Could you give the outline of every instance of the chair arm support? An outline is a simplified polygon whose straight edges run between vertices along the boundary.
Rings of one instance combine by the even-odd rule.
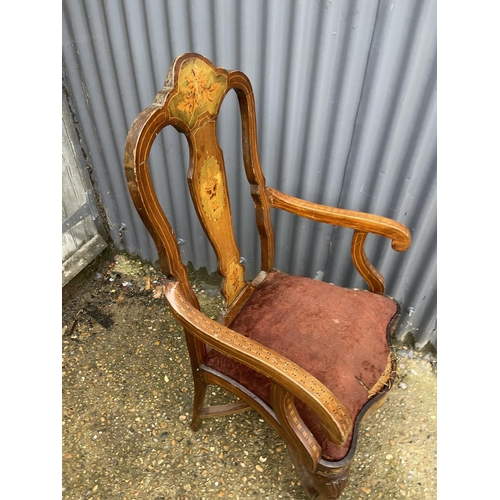
[[[318,380],[306,371],[285,357],[261,344],[250,339],[209,318],[190,304],[178,290],[178,282],[164,280],[164,292],[173,314],[186,330],[209,345],[226,355],[240,362],[269,377],[303,401],[318,415],[331,441],[340,445],[344,443],[348,436],[352,427],[352,420],[341,403],[331,391]]]
[[[337,208],[319,204],[300,199],[281,192],[273,188],[267,187],[266,191],[271,207],[282,209],[291,213],[316,221],[354,229],[361,232],[367,232],[390,238],[392,241],[391,245],[394,250],[399,251],[405,251],[409,248],[411,241],[411,236],[409,230],[404,225],[393,220],[385,217],[367,213]]]

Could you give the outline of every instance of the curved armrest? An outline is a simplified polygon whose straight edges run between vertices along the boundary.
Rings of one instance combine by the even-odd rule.
[[[266,192],[269,200],[272,207],[282,209],[291,213],[313,220],[349,228],[362,232],[367,232],[390,238],[392,241],[391,245],[394,250],[399,251],[405,251],[409,248],[411,241],[410,231],[404,225],[386,217],[361,212],[342,209],[323,205],[307,201],[294,197],[290,196],[275,189],[267,187]]]
[[[313,376],[285,357],[261,344],[250,339],[210,319],[190,304],[178,290],[178,282],[164,281],[165,295],[175,317],[185,329],[201,340],[224,354],[233,358],[272,379],[306,403],[319,417],[331,441],[337,444],[343,444],[349,435],[352,425],[352,421],[342,404],[331,391]]]

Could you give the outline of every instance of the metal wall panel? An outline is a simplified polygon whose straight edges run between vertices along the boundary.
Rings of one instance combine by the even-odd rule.
[[[158,255],[130,200],[123,171],[123,148],[127,132],[136,115],[152,102],[176,56],[189,51],[200,52],[217,65],[246,72],[253,84],[257,109],[260,158],[268,184],[290,194],[323,203],[377,213],[407,224],[412,231],[413,245],[404,255],[394,252],[384,238],[368,237],[367,255],[386,277],[387,293],[404,303],[400,337],[412,331],[419,346],[436,343],[436,0],[375,1],[363,0],[290,1],[286,0],[194,0],[190,1],[140,0],[74,0],[63,3],[63,50],[64,82],[74,99],[84,145],[94,168],[93,175],[109,219],[113,241],[120,248],[154,262]],[[343,286],[366,287],[353,270],[347,271],[351,232],[276,212],[272,213],[276,229],[277,267],[288,272],[316,276]],[[215,257],[204,236],[189,199],[185,177],[187,169],[187,142],[173,130],[165,130],[153,146],[150,164],[154,181],[164,192],[160,200],[182,244],[183,260],[212,271],[216,269]],[[235,95],[229,95],[224,103],[218,125],[233,197],[232,207],[238,243],[245,259],[249,278],[258,270],[260,257],[252,203],[242,166],[238,110]]]

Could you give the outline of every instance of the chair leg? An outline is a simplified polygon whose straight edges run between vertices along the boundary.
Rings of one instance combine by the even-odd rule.
[[[203,405],[208,384],[200,377],[196,377],[194,380],[194,388],[193,411],[191,425],[191,430],[196,431],[200,429],[202,418]]]
[[[184,329],[185,337],[191,365],[194,387],[193,411],[191,425],[192,431],[198,431],[201,425],[203,405],[208,384],[205,380],[200,367],[201,361],[206,356],[206,347],[200,340],[195,338],[190,332]]]
[[[293,449],[288,446],[288,450],[295,469],[308,496],[312,500],[331,500],[338,499],[343,491],[347,484],[350,470],[350,463],[343,467],[337,470],[331,470],[327,472],[318,471],[314,473],[309,470],[301,463],[297,454]]]

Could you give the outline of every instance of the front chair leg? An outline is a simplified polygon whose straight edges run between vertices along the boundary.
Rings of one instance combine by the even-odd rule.
[[[308,496],[312,500],[327,500],[339,498],[347,483],[350,466],[350,462],[340,467],[334,468],[327,468],[320,463],[321,451],[319,444],[301,419],[297,411],[292,394],[278,384],[273,384],[271,391],[271,397],[274,410],[284,431],[284,437],[294,467]]]
[[[208,384],[200,377],[196,377],[194,380],[194,388],[193,411],[191,425],[191,430],[196,431],[200,429],[202,418],[202,413],[205,396]]]
[[[204,358],[206,354],[206,346],[198,339],[191,334],[188,330],[184,329],[185,338],[190,359],[194,386],[194,392],[193,409],[191,425],[192,431],[198,431],[201,425],[203,405],[208,385],[205,379],[198,360]]]
[[[337,470],[332,470],[325,473],[320,471],[312,472],[301,463],[297,454],[291,447],[287,447],[297,474],[308,496],[312,500],[331,500],[338,499],[343,491],[347,484],[350,470],[350,462],[345,466]]]

